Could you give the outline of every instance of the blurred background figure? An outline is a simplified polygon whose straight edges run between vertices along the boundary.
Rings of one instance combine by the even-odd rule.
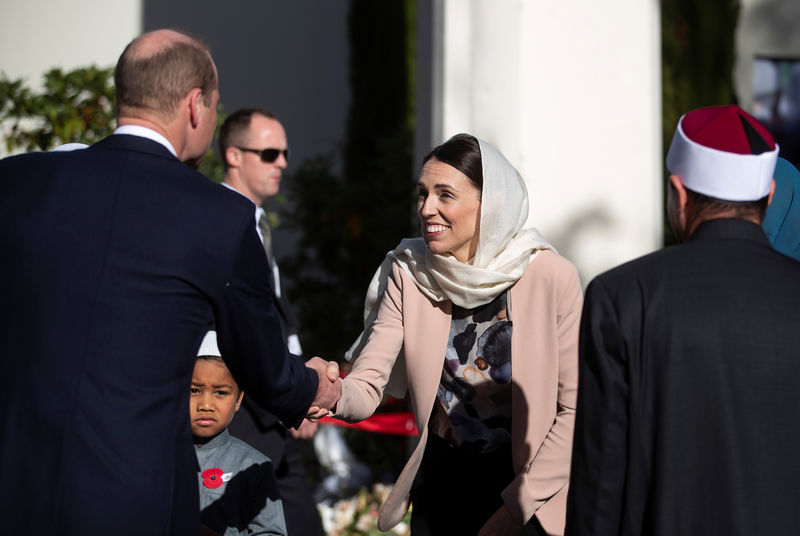
[[[87,148],[88,146],[87,144],[79,143],[68,143],[57,146],[51,150],[53,151],[70,151]]]
[[[341,429],[337,427],[328,425],[320,425],[313,439],[314,450],[323,472],[322,477],[314,492],[314,498],[316,503],[332,504],[339,500],[352,496],[362,487],[371,483],[373,479],[373,472],[368,466],[357,459],[348,445]]]
[[[800,172],[787,160],[783,158],[778,158],[774,176],[776,185],[772,200],[766,212],[762,226],[768,238],[775,249],[800,261]]]

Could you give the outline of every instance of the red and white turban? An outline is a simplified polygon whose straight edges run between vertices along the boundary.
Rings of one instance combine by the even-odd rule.
[[[669,172],[679,178],[685,187],[695,192],[719,199],[731,201],[755,201],[769,194],[779,151],[779,147],[767,129],[754,118],[735,105],[702,108],[694,110],[681,117],[672,141],[666,162]]]

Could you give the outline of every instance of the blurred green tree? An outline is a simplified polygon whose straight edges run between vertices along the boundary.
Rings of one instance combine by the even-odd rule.
[[[301,233],[296,254],[284,264],[286,276],[292,283],[292,301],[296,304],[301,322],[304,350],[310,355],[323,355],[331,359],[341,357],[363,327],[363,303],[369,281],[386,254],[403,238],[414,234],[413,217],[413,67],[416,13],[414,0],[395,0],[380,2],[353,0],[350,5],[349,20],[351,107],[349,112],[346,143],[343,149],[341,172],[336,171],[334,156],[320,156],[304,161],[288,181],[289,194],[296,204],[292,211],[282,216],[285,224]]]
[[[91,144],[110,134],[115,129],[113,69],[91,66],[66,72],[56,67],[44,74],[44,83],[41,92],[36,92],[25,85],[23,80],[11,80],[4,74],[0,75],[0,122],[3,126],[7,152],[47,150],[64,143],[75,142]]]
[[[740,0],[661,0],[662,58],[662,122],[664,158],[669,148],[677,122],[681,115],[695,108],[707,106],[737,103],[733,80],[733,70],[735,59],[735,34],[740,11]],[[675,243],[665,212],[665,243]]]
[[[4,73],[0,75],[0,117],[6,149],[10,153],[26,151],[46,151],[64,143],[78,142],[90,145],[111,134],[116,127],[115,106],[114,67],[88,66],[66,72],[59,68],[52,69],[44,74],[44,82],[41,91],[34,91],[21,79],[11,80]],[[214,152],[209,150],[200,163],[200,171],[217,182],[221,181],[224,173],[222,162]],[[221,125],[225,117],[219,104],[217,126]]]

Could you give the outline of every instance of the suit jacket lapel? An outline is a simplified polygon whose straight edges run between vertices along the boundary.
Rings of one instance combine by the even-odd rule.
[[[450,330],[452,306],[450,301],[432,304],[429,299],[415,290],[404,295],[404,315],[407,319],[407,331],[416,335],[412,338],[406,339],[406,348],[413,361],[407,363],[408,385],[414,387],[410,395],[420,436],[418,444],[398,478],[379,515],[378,526],[381,530],[388,530],[404,517],[410,501],[409,492],[415,476],[419,468],[428,438],[428,422],[438,391]],[[415,285],[404,273],[404,285]],[[411,302],[415,302],[416,307],[405,309]]]
[[[407,354],[417,357],[417,361],[408,364],[407,368],[409,376],[408,385],[414,385],[414,392],[410,394],[414,403],[418,429],[422,429],[426,427],[436,397],[444,363],[451,322],[451,305],[449,301],[436,304],[432,307],[428,298],[418,293],[419,298],[426,302],[415,315],[416,326],[408,332],[420,334],[415,339],[415,348]]]

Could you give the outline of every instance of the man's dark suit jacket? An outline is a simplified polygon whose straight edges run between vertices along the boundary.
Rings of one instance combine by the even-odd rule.
[[[324,533],[320,517],[306,475],[300,448],[276,415],[263,409],[246,393],[241,408],[229,426],[230,433],[257,449],[272,461],[284,511],[287,532],[293,536],[320,536]],[[269,281],[276,310],[283,333],[286,337],[298,334],[298,322],[285,291],[278,297],[272,270],[270,269]]]
[[[0,453],[3,483],[0,487],[0,534],[199,534],[199,513],[196,464],[188,418],[189,388],[196,352],[206,330],[215,320],[221,349],[234,376],[252,397],[289,423],[298,422],[315,396],[318,376],[287,352],[270,295],[266,257],[254,228],[252,203],[183,165],[161,145],[141,137],[116,134],[87,149],[68,153],[35,153],[0,160],[0,278],[3,388],[0,392]]]
[[[701,223],[689,242],[640,258],[597,277],[587,290],[580,335],[580,372],[577,416],[567,518],[567,535],[800,535],[800,461],[800,345],[800,263],[773,250],[759,226],[739,219],[717,219]]]

